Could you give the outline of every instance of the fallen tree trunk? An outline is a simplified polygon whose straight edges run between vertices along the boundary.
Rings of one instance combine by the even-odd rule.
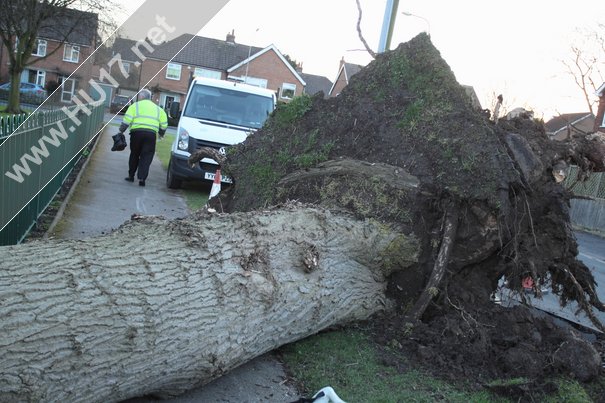
[[[166,396],[176,395],[207,382],[259,355],[332,326],[366,318],[388,306],[385,293],[388,270],[409,266],[416,262],[418,249],[415,240],[375,222],[357,220],[349,215],[316,208],[288,205],[279,210],[256,213],[223,215],[202,213],[192,219],[169,221],[154,217],[136,217],[110,235],[78,241],[47,241],[2,248],[0,255],[0,312],[2,335],[0,342],[0,401],[110,402],[147,394]]]

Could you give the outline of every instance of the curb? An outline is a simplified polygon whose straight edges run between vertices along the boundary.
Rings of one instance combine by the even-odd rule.
[[[48,239],[52,234],[54,229],[60,220],[61,220],[65,210],[78,185],[91,159],[92,154],[96,151],[97,146],[99,142],[100,136],[104,133],[106,129],[104,129],[98,133],[97,133],[95,141],[87,159],[83,164],[71,187],[56,214],[53,220],[49,226],[47,230],[42,237],[42,239]]]

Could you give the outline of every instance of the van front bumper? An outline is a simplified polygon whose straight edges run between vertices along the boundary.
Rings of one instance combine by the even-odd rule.
[[[171,161],[169,169],[170,169],[174,177],[183,180],[206,180],[213,181],[216,172],[218,168],[218,164],[203,162],[198,163],[192,168],[188,162],[188,158],[178,154],[171,153]],[[231,179],[225,176],[221,176],[221,182],[226,183],[232,183]]]

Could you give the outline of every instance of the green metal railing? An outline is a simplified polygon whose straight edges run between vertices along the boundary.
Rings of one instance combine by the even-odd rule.
[[[18,115],[0,119],[0,245],[13,245],[21,242],[36,223],[38,219],[51,202],[80,158],[85,148],[98,133],[102,126],[105,107],[89,105],[90,115],[80,112],[74,117],[61,110],[34,113],[26,119],[26,115]]]
[[[8,138],[27,118],[28,114],[22,113],[24,114],[20,114],[0,116],[0,144],[2,144],[6,138]]]
[[[576,195],[605,199],[605,177],[604,173],[592,173],[587,180],[583,181],[577,180],[578,166],[571,166],[568,171],[566,178],[563,185]]]

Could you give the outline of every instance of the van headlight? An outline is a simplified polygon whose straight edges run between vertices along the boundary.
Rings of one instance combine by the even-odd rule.
[[[187,151],[189,146],[189,135],[188,133],[185,129],[181,128],[179,129],[178,140],[178,149],[181,150]]]

